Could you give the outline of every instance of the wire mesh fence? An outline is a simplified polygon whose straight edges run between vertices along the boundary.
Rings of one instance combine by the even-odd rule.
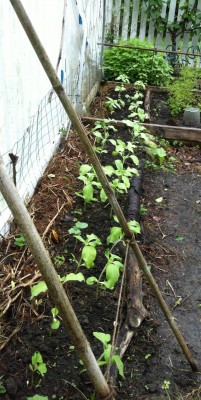
[[[2,155],[4,161],[7,166],[10,176],[15,183],[21,197],[27,205],[34,192],[37,183],[59,145],[61,137],[65,134],[66,137],[70,127],[70,121],[60,101],[55,93],[50,90],[42,100],[38,107],[37,113],[31,118],[29,127],[25,131],[20,140],[13,144],[12,148]],[[73,107],[76,109],[82,110],[85,101],[93,86],[100,78],[101,74],[99,62],[100,54],[97,54],[97,58],[94,62],[85,63],[83,72],[81,93],[78,96],[77,86],[80,72],[78,68],[71,72],[63,84],[66,93]],[[11,212],[1,194],[0,195],[0,233],[3,237],[9,232],[11,216]]]

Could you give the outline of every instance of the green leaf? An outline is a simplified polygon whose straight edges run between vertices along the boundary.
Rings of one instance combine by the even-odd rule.
[[[51,329],[53,330],[57,330],[58,329],[60,325],[60,321],[56,319],[53,319],[52,323],[51,324]]]
[[[0,386],[0,394],[6,393],[6,389],[1,383]]]
[[[129,158],[131,158],[133,162],[135,165],[139,165],[139,161],[138,157],[134,155],[130,155]]]
[[[44,281],[40,281],[39,283],[31,287],[31,299],[32,299],[40,294],[40,293],[48,291],[47,290],[47,286],[45,282]]]
[[[88,173],[90,170],[91,172],[92,167],[91,166],[87,164],[83,164],[80,168],[80,175],[84,175]]]
[[[104,190],[102,189],[101,188],[100,194],[100,198],[102,202],[105,202],[107,200],[107,196]]]
[[[103,356],[107,364],[109,363],[111,350],[111,344],[107,344],[106,348],[104,349]]]
[[[128,225],[132,232],[136,233],[140,233],[141,231],[140,225],[137,221],[133,220],[134,221],[130,221],[129,220]]]
[[[174,239],[177,240],[179,242],[183,241],[184,239],[184,237],[180,236],[178,236]]]
[[[86,280],[85,279],[84,275],[81,272],[76,274],[74,273],[70,273],[60,279],[62,283],[64,283],[70,281],[77,281],[81,282]]]
[[[88,234],[87,237],[87,242],[90,242],[90,246],[94,246],[94,247],[101,244],[101,242],[99,238],[94,234]]]
[[[38,365],[37,370],[43,377],[46,373],[47,371],[47,369],[46,364],[44,363],[40,363],[42,364]]]
[[[43,363],[43,360],[41,354],[39,352],[35,352],[33,355],[31,361],[32,359],[32,365],[36,366],[41,363]]]
[[[83,194],[85,202],[87,203],[93,200],[93,186],[91,184],[87,184],[87,185],[83,187]]]
[[[112,176],[112,173],[113,175],[115,171],[113,167],[109,165],[107,166],[106,166],[103,168],[106,175],[110,177]]]
[[[85,245],[83,249],[82,250],[82,258],[84,261],[86,267],[88,268],[92,268],[94,265],[94,261],[96,257],[97,252],[96,251],[95,247],[88,245],[86,247]]]
[[[86,284],[90,285],[89,286],[94,284],[94,283],[98,282],[98,279],[96,277],[92,276],[88,278],[87,277]]]
[[[124,371],[124,365],[119,355],[114,355],[112,358],[112,359],[116,364],[118,371],[121,377],[122,376],[124,378],[125,378]]]
[[[76,227],[80,229],[84,229],[88,227],[88,223],[77,221],[75,225],[76,225]]]
[[[119,227],[112,227],[110,230],[110,234],[107,239],[107,244],[112,243],[114,243],[122,237],[122,229]]]
[[[100,341],[102,342],[104,346],[107,346],[107,343],[110,342],[111,338],[111,335],[109,334],[107,334],[103,332],[93,332],[94,337],[95,337]]]
[[[107,279],[104,283],[105,286],[110,289],[113,289],[116,283],[118,282],[120,274],[119,269],[119,263],[122,267],[122,264],[117,261],[107,265],[106,270],[106,279]]]

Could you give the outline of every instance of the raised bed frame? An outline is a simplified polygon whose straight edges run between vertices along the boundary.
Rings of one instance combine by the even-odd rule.
[[[193,143],[201,144],[201,128],[196,128],[181,126],[174,126],[158,124],[146,123],[140,123],[154,135],[162,137],[169,140],[176,140],[188,142]],[[145,110],[149,115],[151,93],[167,93],[169,89],[165,87],[147,86],[145,93]],[[102,120],[99,118],[93,118],[85,116],[82,116],[83,121],[87,122],[92,123],[97,120]],[[108,81],[108,87],[112,88],[118,86],[119,82]],[[121,121],[113,120],[113,123],[123,127],[127,125]],[[132,84],[123,84],[128,90],[136,87]]]

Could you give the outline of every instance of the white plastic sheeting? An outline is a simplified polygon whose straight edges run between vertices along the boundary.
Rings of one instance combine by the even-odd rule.
[[[28,200],[32,194],[36,185],[59,142],[60,137],[59,130],[63,127],[69,126],[69,121],[55,94],[46,94],[51,88],[50,84],[42,67],[9,1],[0,0],[0,115],[0,149],[11,176],[13,177],[13,167],[9,153],[16,155],[18,159],[16,166],[16,175],[17,187],[24,200]],[[75,108],[81,110],[83,102],[100,75],[101,46],[96,44],[102,40],[103,0],[48,0],[22,0],[23,5],[52,63],[56,68],[60,52],[61,56],[58,69],[58,76],[64,85],[66,92]],[[10,212],[0,194],[0,233],[4,235],[8,230],[7,222],[10,216]]]

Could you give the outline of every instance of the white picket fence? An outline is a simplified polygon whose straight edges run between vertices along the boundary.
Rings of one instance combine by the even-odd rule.
[[[0,103],[1,107],[0,124],[0,151],[6,164],[11,177],[14,178],[13,165],[11,159],[12,155],[18,157],[16,168],[16,186],[21,196],[25,201],[29,200],[33,193],[37,183],[59,143],[60,139],[60,131],[63,127],[68,130],[70,126],[69,119],[55,94],[51,92],[51,86],[41,65],[9,1],[0,0],[0,63],[1,67],[0,82]],[[77,111],[81,111],[91,90],[100,79],[101,69],[101,47],[97,43],[101,42],[103,30],[103,0],[96,0],[95,5],[93,0],[22,0],[23,5],[51,61],[56,68],[59,58],[58,75],[72,104]],[[11,214],[0,192],[0,234],[5,235],[9,229],[9,220]]]
[[[148,42],[152,42],[157,49],[164,49],[172,45],[170,35],[165,32],[158,32],[156,31],[154,22],[152,18],[148,20],[146,12],[146,3],[142,0],[106,0],[106,13],[105,36],[106,40],[110,41],[112,35],[114,38],[114,43],[118,43],[120,39],[126,40],[134,38],[138,38],[142,40],[146,39]],[[200,50],[199,53],[201,53],[201,43],[200,45],[201,36],[196,31],[190,39],[190,32],[185,32],[183,37],[179,36],[177,38],[177,48],[181,51],[187,52],[188,50],[192,52],[192,48],[197,46]],[[182,12],[181,8],[185,0],[170,0],[169,12],[167,8],[167,0],[164,0],[161,16],[165,17],[168,11],[168,21],[171,22],[175,19],[179,20]],[[189,0],[189,9],[194,5],[195,0]],[[177,2],[179,2],[179,10],[178,15],[175,15]],[[201,10],[201,0],[198,0],[198,5],[197,10]]]

